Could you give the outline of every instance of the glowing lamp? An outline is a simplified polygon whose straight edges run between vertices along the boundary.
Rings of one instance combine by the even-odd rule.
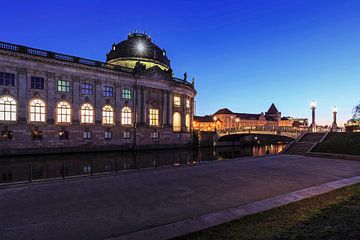
[[[215,117],[214,115],[213,120],[216,121],[217,119],[216,115]]]
[[[316,108],[317,104],[315,100],[313,100],[310,104],[311,108],[314,109]]]
[[[236,122],[239,122],[241,120],[238,118],[236,118]]]
[[[335,105],[332,109],[333,114],[334,113],[337,113],[338,110],[336,106]]]

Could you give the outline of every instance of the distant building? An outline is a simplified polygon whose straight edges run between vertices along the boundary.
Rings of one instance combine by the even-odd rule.
[[[355,118],[355,117],[351,119],[345,124],[345,130],[349,132],[360,132],[360,117]]]
[[[280,113],[273,102],[266,113],[250,114],[252,113],[239,113],[233,112],[227,108],[224,108],[217,111],[212,115],[200,116],[194,116],[194,120],[193,125],[194,130],[203,131],[210,131],[227,129],[242,128],[247,127],[270,126],[293,127],[295,122],[299,126],[303,126],[307,125],[307,119],[297,119],[289,117],[282,117]]]

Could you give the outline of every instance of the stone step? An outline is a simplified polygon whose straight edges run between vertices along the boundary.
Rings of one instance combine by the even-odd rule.
[[[314,143],[318,142],[322,139],[325,134],[326,133],[307,133],[303,135],[298,141],[299,142],[303,142]]]
[[[294,142],[284,153],[284,154],[301,155],[305,155],[306,152],[312,147],[314,143],[302,142]]]

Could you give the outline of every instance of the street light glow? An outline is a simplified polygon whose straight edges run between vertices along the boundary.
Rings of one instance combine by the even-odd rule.
[[[310,104],[311,108],[316,108],[317,104],[315,100],[313,100]]]
[[[337,111],[337,107],[335,105],[332,109],[333,113],[336,113]]]

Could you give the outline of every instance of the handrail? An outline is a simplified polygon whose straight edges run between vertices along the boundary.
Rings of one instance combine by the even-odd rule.
[[[107,69],[123,72],[130,73],[134,73],[134,69],[108,63],[95,60],[88,59],[54,52],[29,47],[5,42],[0,42],[0,49],[10,51],[28,54],[30,55],[37,56],[63,61],[76,63],[84,65],[89,66]],[[193,85],[185,80],[173,77],[173,80],[178,83],[184,84],[193,88]]]

